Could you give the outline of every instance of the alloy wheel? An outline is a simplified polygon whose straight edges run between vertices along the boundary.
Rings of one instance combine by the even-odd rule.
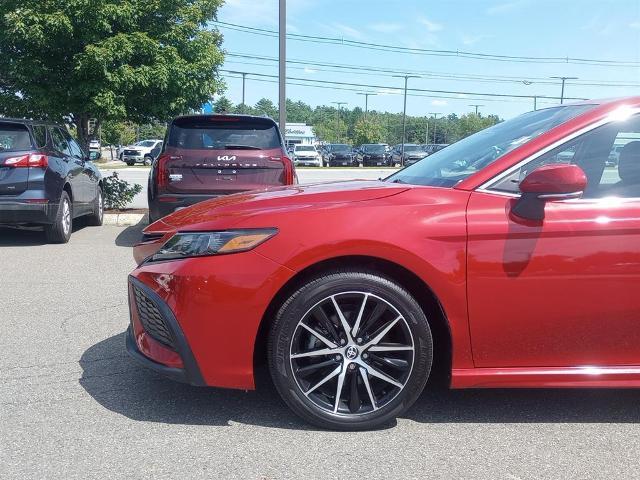
[[[71,226],[71,211],[70,206],[68,200],[64,199],[62,206],[62,226],[64,234],[66,235],[70,232]]]
[[[306,312],[298,323],[291,339],[289,356],[293,375],[300,391],[319,408],[329,413],[346,416],[363,415],[379,410],[397,397],[407,384],[413,368],[415,352],[413,336],[405,318],[393,304],[378,296],[368,292],[351,291],[328,296],[317,303]]]

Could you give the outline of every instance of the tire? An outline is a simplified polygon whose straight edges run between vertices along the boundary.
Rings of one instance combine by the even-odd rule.
[[[428,321],[415,299],[404,289],[389,279],[364,271],[326,273],[305,284],[289,297],[279,310],[270,331],[268,342],[268,359],[270,371],[276,388],[287,405],[304,420],[323,428],[338,430],[368,430],[390,422],[413,404],[426,385],[433,361],[433,341]],[[348,325],[343,329],[336,305],[340,308]],[[357,319],[361,310],[363,319],[356,330]],[[311,333],[308,327],[324,338]]]
[[[125,163],[129,166],[134,166],[135,162],[132,162],[128,161]]]
[[[45,226],[45,233],[47,240],[51,243],[67,243],[71,236],[73,224],[73,215],[72,204],[66,191],[62,191],[59,205],[55,220],[53,224]]]
[[[152,163],[153,159],[152,157],[147,155],[148,156],[144,156],[143,165],[148,166],[150,166]]]
[[[103,224],[104,210],[104,197],[103,193],[102,188],[98,187],[96,197],[94,201],[93,212],[87,216],[87,224],[91,226],[100,226]]]

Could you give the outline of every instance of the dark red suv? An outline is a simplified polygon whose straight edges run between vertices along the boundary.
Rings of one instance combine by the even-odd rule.
[[[224,195],[275,186],[293,185],[297,180],[293,163],[287,156],[279,129],[272,119],[265,117],[242,115],[190,115],[175,118],[169,127],[162,154],[154,162],[150,173],[148,189],[149,216],[151,222],[182,208],[204,200]]]

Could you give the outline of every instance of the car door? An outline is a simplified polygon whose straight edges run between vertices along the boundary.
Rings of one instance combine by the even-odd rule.
[[[90,182],[86,172],[86,167],[85,154],[79,146],[64,127],[60,129],[69,147],[71,154],[71,160],[76,165],[80,167],[77,175],[75,179],[77,185],[76,194],[78,206],[78,211],[75,213],[79,215],[86,213],[89,209],[89,204],[93,197]]]
[[[82,182],[82,200],[86,207],[87,214],[93,211],[93,203],[97,194],[98,177],[96,173],[94,165],[88,160],[88,156],[74,139],[69,134],[68,141],[75,160],[80,158],[82,166],[81,178]]]
[[[61,128],[54,126],[50,130],[53,146],[58,156],[62,161],[64,179],[69,182],[72,190],[72,200],[74,212],[74,217],[82,213],[82,200],[83,196],[82,189],[82,178],[81,180],[82,165],[73,158],[70,146]]]
[[[468,206],[468,308],[475,367],[542,367],[640,365],[640,160],[640,118],[636,116],[628,120],[600,126],[547,152],[529,159],[472,193]],[[579,165],[587,175],[588,185],[583,198],[548,202],[545,206],[545,219],[540,222],[526,221],[515,216],[511,210],[518,199],[518,182],[538,165],[568,162]],[[621,155],[620,167],[604,167],[613,146],[626,138],[627,143]]]

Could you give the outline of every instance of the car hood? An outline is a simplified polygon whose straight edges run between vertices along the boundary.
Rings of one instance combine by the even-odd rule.
[[[265,212],[273,213],[301,209],[314,209],[329,205],[344,204],[378,199],[398,194],[409,189],[406,185],[374,181],[355,180],[349,181],[280,187],[231,195],[205,201],[175,212],[148,226],[145,230],[145,234],[178,230],[231,228],[249,217]]]

